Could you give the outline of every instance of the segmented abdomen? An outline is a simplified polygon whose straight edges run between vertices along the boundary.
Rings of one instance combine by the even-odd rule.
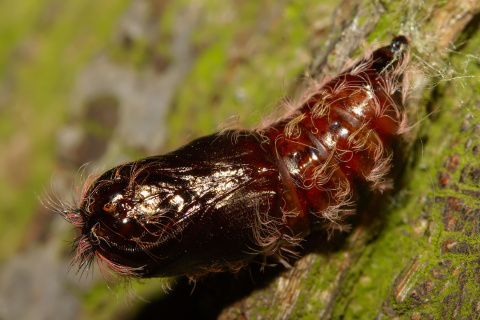
[[[201,138],[169,154],[151,157],[122,165],[108,171],[86,186],[78,205],[57,210],[82,231],[74,243],[78,247],[76,259],[82,267],[96,257],[118,274],[137,277],[171,276],[179,274],[196,275],[208,272],[239,268],[258,256],[282,256],[283,251],[290,252],[301,239],[313,231],[322,230],[326,232],[344,228],[343,220],[346,215],[353,213],[358,196],[375,189],[382,190],[389,187],[387,175],[395,146],[399,140],[399,134],[405,130],[405,116],[402,107],[402,75],[406,62],[407,39],[401,36],[394,39],[390,45],[379,49],[342,74],[323,85],[314,85],[310,91],[304,94],[295,111],[272,125],[253,131],[228,131]]]
[[[265,130],[265,134],[273,144],[278,160],[278,166],[285,184],[291,185],[289,192],[298,198],[296,205],[309,221],[310,228],[315,229],[322,228],[326,230],[343,229],[342,221],[344,216],[352,213],[352,206],[359,194],[376,189],[383,190],[390,187],[390,181],[386,177],[395,145],[398,141],[400,131],[404,129],[405,116],[402,110],[398,75],[382,74],[366,66],[354,72],[340,76],[323,87],[319,92],[315,92],[297,112],[293,117],[284,123]],[[301,234],[304,227],[294,227],[300,221],[290,221],[289,227]]]

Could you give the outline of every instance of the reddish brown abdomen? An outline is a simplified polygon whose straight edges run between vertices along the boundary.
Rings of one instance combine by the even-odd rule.
[[[400,93],[396,92],[392,97],[387,94],[385,79],[372,69],[353,75],[347,74],[333,80],[312,97],[308,101],[293,118],[265,131],[265,135],[272,141],[272,150],[277,156],[277,162],[290,199],[286,205],[285,211],[297,211],[297,216],[286,220],[295,235],[305,235],[311,229],[325,229],[330,230],[342,228],[342,219],[352,211],[352,202],[356,201],[359,195],[374,189],[383,189],[387,187],[385,176],[388,171],[392,150],[398,139],[398,131],[404,114],[400,111]]]

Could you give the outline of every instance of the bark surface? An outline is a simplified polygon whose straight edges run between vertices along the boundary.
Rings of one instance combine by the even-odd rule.
[[[20,123],[19,129],[6,129],[13,137],[1,146],[3,178],[2,225],[12,224],[2,234],[0,281],[0,318],[5,319],[50,319],[52,314],[64,319],[150,319],[214,318],[223,319],[476,319],[480,318],[480,62],[480,5],[474,0],[422,1],[343,1],[333,5],[328,1],[248,1],[244,2],[131,0],[113,7],[87,2],[76,5],[45,1],[28,9],[31,25],[21,26],[4,39],[10,51],[0,51],[2,72],[0,110],[8,110],[9,123]],[[263,272],[256,264],[236,274],[224,273],[209,275],[192,285],[184,278],[133,283],[133,290],[150,302],[136,299],[123,303],[132,290],[118,289],[96,270],[82,277],[66,270],[72,257],[64,240],[74,238],[69,225],[58,217],[54,218],[35,201],[25,201],[53,180],[58,199],[69,199],[79,167],[90,161],[85,173],[102,171],[123,162],[172,150],[195,138],[218,131],[218,125],[233,115],[240,115],[242,125],[248,128],[270,112],[262,109],[278,105],[282,96],[294,97],[306,87],[305,74],[316,79],[338,74],[351,58],[360,56],[366,47],[373,50],[401,33],[411,40],[412,98],[408,105],[412,128],[406,135],[405,164],[393,191],[377,199],[353,222],[353,231],[330,238],[318,233],[304,242],[303,256],[288,269],[282,266],[267,266]],[[164,293],[165,284],[173,289]]]

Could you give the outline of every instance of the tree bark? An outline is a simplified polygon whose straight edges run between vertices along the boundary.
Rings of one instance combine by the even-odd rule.
[[[412,49],[412,95],[415,99],[408,106],[413,129],[405,136],[409,147],[398,152],[407,152],[405,170],[397,182],[395,190],[368,210],[377,217],[368,224],[358,223],[350,234],[343,234],[329,241],[320,235],[309,237],[304,255],[291,269],[269,268],[263,273],[257,271],[255,266],[250,267],[249,273],[211,275],[197,283],[192,295],[187,297],[190,287],[180,279],[173,294],[146,308],[151,312],[165,313],[169,307],[186,303],[198,313],[221,319],[301,319],[305,318],[336,319],[371,318],[386,319],[404,318],[421,319],[474,319],[479,317],[480,307],[478,286],[480,262],[478,241],[479,223],[479,164],[478,151],[479,117],[478,54],[476,50],[479,7],[475,1],[424,2],[420,3],[400,1],[365,3],[358,1],[343,1],[334,14],[330,30],[323,45],[315,48],[308,73],[319,80],[326,75],[336,74],[359,47],[370,39],[390,40],[394,35],[403,34],[410,38]],[[298,92],[303,85],[300,81],[290,92]]]
[[[104,166],[176,147],[201,134],[211,133],[218,123],[233,114],[249,115],[259,107],[272,104],[286,91],[292,97],[304,87],[303,77],[297,75],[304,70],[317,79],[338,73],[351,57],[358,56],[360,46],[375,46],[374,41],[388,42],[396,35],[403,34],[411,40],[412,99],[408,105],[412,128],[405,138],[407,142],[405,170],[396,183],[395,190],[370,207],[366,216],[371,223],[357,222],[353,230],[328,241],[324,235],[314,235],[306,241],[304,255],[289,268],[269,267],[261,273],[255,265],[237,274],[214,274],[201,279],[194,287],[184,278],[171,281],[172,291],[166,294],[151,293],[152,287],[160,287],[157,282],[150,282],[140,291],[153,303],[146,304],[141,311],[127,313],[138,319],[154,315],[159,319],[178,318],[193,316],[224,319],[351,319],[355,318],[474,319],[480,317],[480,247],[478,240],[480,229],[480,136],[479,35],[479,4],[475,1],[381,1],[367,2],[346,0],[339,4],[327,29],[324,18],[315,17],[319,10],[330,11],[328,5],[312,1],[302,4],[288,1],[264,2],[256,8],[252,20],[240,19],[247,4],[234,5],[216,18],[205,33],[194,33],[209,18],[209,0],[198,6],[192,3],[175,9],[176,21],[167,20],[169,1],[135,1],[114,33],[113,46],[102,53],[81,72],[72,95],[71,118],[75,126],[87,119],[100,125],[104,129],[95,131],[95,125],[80,128],[82,139],[59,146],[60,164],[68,172],[88,161]],[[91,314],[105,305],[110,298],[98,298]],[[230,25],[230,16],[238,19],[229,33],[221,28]],[[132,105],[144,105],[146,109],[127,109]],[[113,313],[118,316],[126,307],[117,307]],[[159,31],[162,20],[171,25]],[[170,50],[162,47],[163,42],[170,42]],[[139,3],[148,4],[147,10],[138,7]],[[171,139],[165,139],[167,125]],[[282,87],[283,81],[294,84]]]
[[[480,133],[480,101],[478,79],[479,72],[476,45],[478,37],[479,9],[477,2],[467,1],[424,4],[423,9],[412,2],[395,2],[367,4],[345,1],[338,7],[351,14],[332,27],[326,51],[316,55],[310,72],[317,78],[341,67],[363,40],[375,34],[405,33],[412,41],[412,67],[423,73],[422,98],[415,101],[419,114],[429,113],[423,120],[410,111],[415,127],[406,138],[411,144],[404,174],[397,183],[396,191],[389,197],[390,204],[383,208],[377,207],[378,222],[368,225],[359,224],[340,246],[325,252],[308,254],[295,263],[292,269],[281,272],[266,287],[256,290],[221,312],[220,319],[244,318],[249,319],[268,319],[339,318],[394,319],[398,317],[416,319],[477,319],[480,315],[480,275],[480,247],[478,243],[480,228],[480,163],[478,137]],[[475,63],[471,63],[467,57],[474,57]]]

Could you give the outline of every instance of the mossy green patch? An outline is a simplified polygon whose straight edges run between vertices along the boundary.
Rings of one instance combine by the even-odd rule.
[[[36,195],[43,193],[43,187],[53,172],[54,164],[54,137],[59,124],[64,119],[69,101],[69,95],[75,74],[88,58],[108,42],[112,27],[125,7],[126,1],[118,1],[110,4],[91,1],[69,3],[46,1],[21,1],[0,3],[2,15],[0,30],[2,41],[0,52],[0,72],[1,86],[7,89],[6,99],[0,101],[2,112],[2,130],[0,139],[5,142],[1,144],[0,151],[3,155],[5,178],[0,181],[0,194],[8,196],[1,198],[1,209],[0,224],[2,228],[2,243],[9,245],[0,247],[0,258],[4,259],[9,254],[16,250],[26,227],[39,205]],[[19,157],[14,161],[10,161],[8,155]]]

